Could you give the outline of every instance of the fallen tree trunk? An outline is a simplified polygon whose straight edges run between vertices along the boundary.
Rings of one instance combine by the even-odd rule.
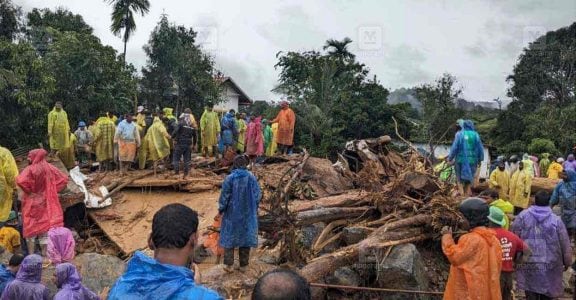
[[[179,186],[193,184],[203,184],[217,186],[221,186],[221,179],[216,178],[212,179],[208,178],[200,178],[178,179],[173,179],[151,178],[145,178],[137,180],[130,183],[127,187],[164,187]]]
[[[346,219],[351,219],[359,217],[363,215],[369,216],[375,212],[377,208],[370,206],[365,206],[361,207],[343,207],[323,208],[319,209],[300,212],[296,215],[296,224],[299,226],[309,225],[320,222],[330,222],[335,220]]]
[[[322,208],[339,207],[344,207],[359,206],[369,204],[368,200],[365,199],[367,193],[363,191],[352,191],[341,195],[332,196],[316,199],[318,200],[304,201],[298,200],[292,201],[289,207],[290,211],[295,212],[299,212],[316,209]]]
[[[318,282],[323,279],[326,275],[333,273],[338,268],[359,262],[359,256],[361,252],[368,250],[371,246],[388,241],[392,241],[409,240],[409,239],[421,236],[423,232],[422,228],[409,228],[400,230],[386,232],[376,231],[363,241],[362,242],[345,247],[333,253],[327,254],[310,261],[307,265],[302,268],[299,272],[310,282]]]

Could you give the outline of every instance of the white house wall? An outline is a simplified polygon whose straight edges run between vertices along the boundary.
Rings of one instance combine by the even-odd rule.
[[[238,112],[239,104],[239,94],[238,94],[231,88],[229,84],[226,84],[224,91],[222,93],[222,97],[225,101],[217,105],[216,107],[220,109],[228,110],[233,109]]]

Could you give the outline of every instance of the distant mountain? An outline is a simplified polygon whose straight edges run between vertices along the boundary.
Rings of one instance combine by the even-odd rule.
[[[422,108],[421,104],[415,95],[416,95],[415,89],[411,88],[407,89],[408,88],[400,88],[390,93],[387,100],[388,104],[393,104],[408,103],[420,113]]]
[[[401,88],[395,90],[389,94],[387,102],[390,104],[408,103],[419,112],[423,109],[421,104],[416,96],[416,92],[414,88]],[[478,108],[491,109],[497,109],[499,108],[497,103],[493,101],[469,101],[462,98],[456,99],[456,107],[462,109],[466,111],[470,111]],[[503,103],[502,107],[504,110],[508,103]]]

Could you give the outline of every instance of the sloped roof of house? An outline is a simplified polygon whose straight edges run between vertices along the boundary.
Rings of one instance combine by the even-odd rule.
[[[239,86],[231,77],[216,77],[215,80],[221,84],[224,84],[229,83],[232,87],[239,95],[239,105],[250,105],[254,102],[253,101]]]

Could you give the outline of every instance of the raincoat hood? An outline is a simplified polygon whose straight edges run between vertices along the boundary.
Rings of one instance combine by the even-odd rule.
[[[522,158],[524,159],[522,160],[529,160],[530,159],[530,155],[526,153],[524,153]]]
[[[542,153],[541,155],[543,159],[548,159],[550,155],[549,153]]]
[[[481,226],[480,227],[476,227],[471,230],[472,232],[480,235],[491,247],[495,245],[498,240],[494,240],[495,235],[494,231],[487,228],[488,227]]]
[[[463,125],[463,129],[466,130],[470,130],[475,131],[474,123],[470,120],[464,120]]]
[[[42,149],[33,149],[35,150],[31,150],[28,155],[28,159],[30,160],[31,164],[37,164],[45,160],[45,156],[46,157],[48,153],[46,150]]]
[[[574,156],[575,155],[571,154],[570,155],[569,154],[567,158],[568,160],[569,161],[573,161],[574,160]]]
[[[16,280],[24,282],[33,283],[41,283],[42,265],[42,257],[36,254],[32,254],[25,257],[21,264],[20,268],[16,276]]]
[[[538,223],[541,223],[552,216],[552,211],[550,207],[548,206],[538,206],[534,205],[528,208],[528,213],[529,213],[535,218]]]
[[[75,266],[69,263],[63,263],[58,265],[55,269],[56,281],[56,286],[59,288],[64,288],[72,290],[78,290],[82,288],[81,282],[80,275],[79,275]]]
[[[136,252],[128,264],[125,272],[117,281],[111,291],[108,300],[124,299],[223,299],[213,291],[194,283],[194,273],[186,267],[163,264],[147,256],[141,252]]]
[[[163,108],[163,111],[166,117],[174,115],[173,114],[173,108]]]
[[[68,228],[62,227],[54,228],[49,230],[48,235],[47,255],[51,262],[55,264],[58,264],[72,261],[75,255],[75,242],[72,233]]]
[[[459,119],[455,122],[463,129],[464,127],[464,122],[466,122],[462,119]]]

